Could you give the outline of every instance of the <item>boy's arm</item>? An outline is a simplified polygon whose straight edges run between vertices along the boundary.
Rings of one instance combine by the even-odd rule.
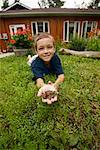
[[[38,88],[40,88],[44,86],[45,84],[43,79],[42,78],[38,78],[36,81],[36,84]]]
[[[60,84],[60,83],[64,82],[64,74],[60,74],[59,76],[58,74],[58,77],[54,84],[55,88],[59,89],[58,88]]]
[[[64,82],[64,74],[60,74],[59,76],[58,74],[58,77],[54,84],[55,87],[58,88],[60,83]],[[39,78],[36,80],[36,84],[38,88],[40,88],[44,86],[45,84],[43,79],[41,78]]]

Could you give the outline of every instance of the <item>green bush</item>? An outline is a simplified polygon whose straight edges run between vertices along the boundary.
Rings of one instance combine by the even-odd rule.
[[[72,39],[69,43],[69,49],[79,51],[84,51],[85,49],[86,44],[86,40],[82,38],[80,38],[76,36],[77,37],[73,38]]]
[[[56,51],[59,52],[60,49],[63,48],[68,48],[68,44],[67,43],[63,43],[61,40],[57,40],[55,44]]]
[[[98,37],[94,38],[96,37],[88,39],[86,49],[89,51],[100,51],[100,38],[96,38]]]

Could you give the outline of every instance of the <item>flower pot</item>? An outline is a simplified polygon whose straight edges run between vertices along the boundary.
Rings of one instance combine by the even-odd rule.
[[[29,49],[14,49],[14,52],[16,56],[22,56],[26,55]]]

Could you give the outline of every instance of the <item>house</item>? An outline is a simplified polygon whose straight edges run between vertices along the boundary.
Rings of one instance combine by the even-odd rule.
[[[0,12],[0,39],[1,51],[4,51],[2,50],[7,49],[7,44],[11,36],[20,28],[20,29],[24,29],[28,26],[30,29],[33,35],[43,32],[47,32],[53,35],[56,40],[60,39],[63,41],[67,42],[71,40],[71,37],[76,35],[87,38],[87,32],[91,31],[94,28],[100,28],[100,10],[92,9],[78,9],[58,8],[37,8],[31,9],[28,7],[19,2],[16,2],[7,8],[1,11]]]

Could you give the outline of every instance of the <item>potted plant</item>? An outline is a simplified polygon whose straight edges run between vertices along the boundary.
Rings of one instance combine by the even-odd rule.
[[[15,55],[20,56],[25,55],[28,51],[29,50],[32,48],[33,43],[33,39],[29,29],[25,29],[22,31],[21,29],[17,29],[19,30],[12,36],[8,45],[11,47],[13,47],[13,49],[15,53]]]

